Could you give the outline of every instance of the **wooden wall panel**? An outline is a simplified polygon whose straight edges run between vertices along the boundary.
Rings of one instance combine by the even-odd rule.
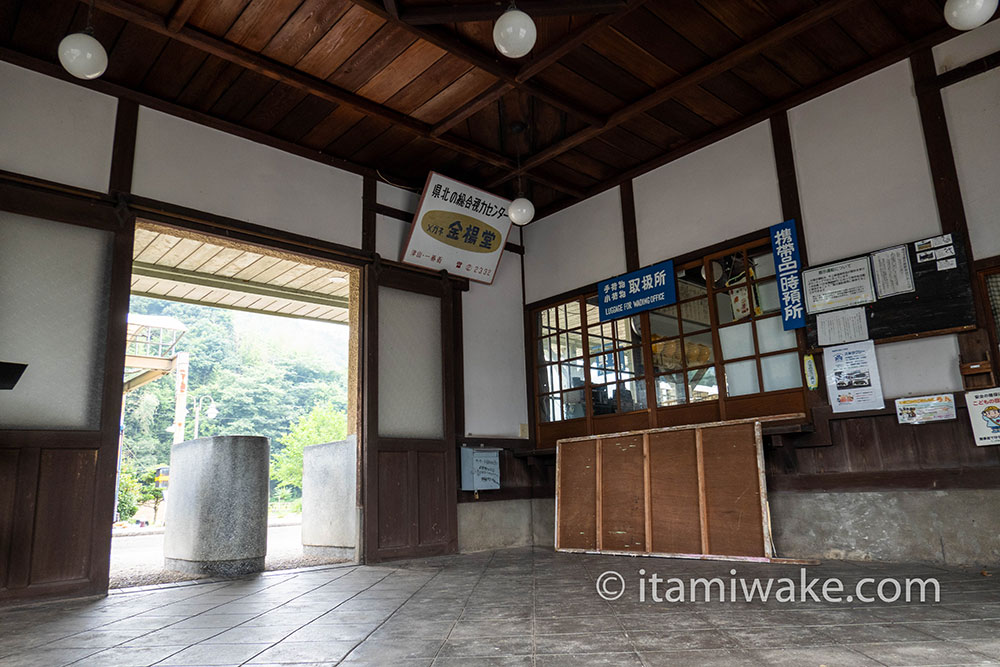
[[[599,440],[601,449],[601,512],[602,550],[647,552],[645,532],[644,456],[642,435]]]
[[[41,451],[36,516],[32,549],[31,584],[39,584],[86,579],[90,570],[90,561],[98,451],[93,449],[49,449]]]
[[[560,448],[557,473],[557,502],[558,506],[557,533],[557,547],[573,549],[597,549],[596,527],[597,523],[596,507],[597,491],[597,441],[575,442]],[[573,488],[571,493],[564,490],[569,487]]]
[[[11,555],[12,539],[16,498],[17,478],[19,451],[12,449],[0,449],[0,590],[6,587]]]
[[[417,508],[419,515],[419,545],[447,542],[449,538],[447,527],[439,518],[446,515],[448,502],[452,500],[448,497],[445,476],[453,472],[447,469],[447,458],[444,452],[417,452],[418,503]]]
[[[697,462],[694,430],[654,433],[649,435],[650,501],[655,511],[651,512],[650,551],[665,553],[698,553],[701,548]]]
[[[756,450],[752,423],[702,429],[702,442],[707,510],[709,553],[746,556],[764,556],[763,545],[764,541]]]

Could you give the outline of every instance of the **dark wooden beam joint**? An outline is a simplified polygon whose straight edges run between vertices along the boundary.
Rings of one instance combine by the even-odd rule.
[[[202,0],[179,0],[171,12],[166,23],[167,29],[172,32],[177,32],[185,25],[190,17],[201,1]]]
[[[640,261],[638,247],[637,229],[633,183],[631,179],[620,184],[620,193],[624,242],[626,263],[626,270],[630,272],[640,269]]]
[[[137,130],[138,110],[138,104],[132,100],[118,99],[109,185],[109,193],[114,194],[120,193],[128,194],[131,190]]]

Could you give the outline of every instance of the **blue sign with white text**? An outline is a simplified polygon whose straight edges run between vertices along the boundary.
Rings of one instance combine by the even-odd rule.
[[[784,331],[805,327],[805,316],[800,277],[801,265],[799,245],[794,219],[770,226],[770,236],[781,307],[783,327]]]
[[[669,260],[601,282],[598,287],[599,311],[599,318],[602,322],[636,314],[675,303],[676,295],[673,261]]]

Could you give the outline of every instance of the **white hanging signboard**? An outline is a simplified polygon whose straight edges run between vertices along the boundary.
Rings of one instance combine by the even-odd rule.
[[[977,446],[1000,445],[1000,387],[982,390],[965,392],[966,402],[973,432]]]
[[[871,340],[824,348],[824,365],[830,402],[834,412],[845,412],[881,409],[885,407],[879,373],[875,355],[874,344]]]
[[[511,225],[507,212],[510,201],[434,172],[429,173],[408,238],[402,250],[401,262],[435,270],[446,270],[449,274],[488,284],[493,282]]]

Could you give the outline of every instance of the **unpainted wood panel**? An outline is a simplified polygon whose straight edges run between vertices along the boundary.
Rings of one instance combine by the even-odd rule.
[[[168,38],[129,22],[123,29],[113,48],[108,51],[108,67],[103,77],[106,80],[132,88],[138,87],[144,79],[168,42]]]
[[[753,423],[715,427],[702,429],[702,443],[704,467],[704,481],[707,509],[709,553],[742,556],[765,556],[761,504],[761,494]]]
[[[263,49],[300,4],[301,0],[251,0],[225,35],[226,40],[240,45],[255,52]]]
[[[377,479],[378,489],[377,502],[378,548],[382,549],[404,547],[409,543],[411,491],[409,487],[410,469],[408,452],[382,451],[377,453]]]
[[[649,449],[651,524],[650,546],[652,551],[658,553],[701,553],[701,544],[697,460],[694,430],[682,430],[649,434]]]
[[[385,24],[382,28],[342,64],[327,80],[347,90],[356,91],[370,79],[384,69],[416,41],[415,37],[396,24]]]
[[[242,123],[248,127],[264,132],[269,132],[307,97],[307,93],[297,88],[280,83],[273,86],[270,90],[242,119]]]
[[[596,159],[578,150],[572,150],[564,153],[554,160],[559,164],[580,173],[600,181],[608,180],[614,176],[616,172],[611,166]]]
[[[347,106],[340,106],[329,115],[318,123],[308,132],[303,136],[302,141],[306,146],[319,150],[323,149],[352,128],[365,118],[365,114]]]
[[[365,84],[356,90],[358,94],[379,103],[383,103],[398,92],[415,78],[419,76],[438,60],[442,58],[445,52],[441,49],[423,40],[417,40],[409,45],[405,50],[368,80]]]
[[[53,51],[67,31],[79,4],[76,0],[53,0],[49,2],[24,2],[18,14],[12,38],[12,46],[31,55],[50,58]]]
[[[494,84],[497,80],[495,76],[477,68],[473,68],[457,79],[439,93],[416,109],[412,115],[419,120],[433,124],[440,122],[456,109],[470,101]]]
[[[181,94],[184,88],[208,58],[206,53],[171,39],[166,45],[153,65],[143,79],[142,86],[144,91],[154,96],[169,100],[174,100]]]
[[[385,21],[358,6],[353,6],[340,19],[296,64],[297,69],[322,79],[328,78],[381,28],[385,25]]]
[[[180,104],[202,111],[207,111],[230,86],[243,71],[242,67],[213,56],[209,56],[178,97],[176,101]]]
[[[637,161],[633,158],[599,137],[582,144],[576,148],[577,151],[595,160],[597,160],[617,170],[622,171],[626,170],[636,165]]]
[[[676,100],[670,100],[648,111],[647,115],[651,116],[688,138],[697,138],[715,129],[716,125],[695,113],[685,105]]]
[[[624,101],[603,88],[560,63],[555,63],[536,76],[536,80],[544,84],[548,89],[561,98],[577,105],[588,112],[608,115],[624,106]]]
[[[601,512],[602,550],[647,552],[645,530],[644,455],[642,435],[600,440],[601,454]]]
[[[453,83],[460,77],[470,71],[472,66],[457,57],[446,54],[432,65],[385,101],[386,106],[402,113],[410,114],[415,110]]]
[[[391,128],[393,124],[388,120],[368,115],[353,127],[350,132],[343,134],[337,139],[329,144],[324,150],[334,155],[342,157],[350,157],[360,150],[370,142]]]
[[[391,126],[390,128],[369,143],[360,150],[353,154],[352,159],[363,164],[372,164],[380,167],[384,166],[389,169],[393,169],[398,162],[395,152],[410,142],[413,136],[412,131],[398,126]]]
[[[203,242],[192,239],[181,239],[176,243],[163,255],[154,261],[159,265],[175,267],[194,253],[198,249],[203,247]]]
[[[586,45],[572,51],[560,60],[560,64],[597,85],[620,100],[627,102],[635,101],[653,92],[653,88],[642,80],[629,72],[627,63],[617,64]]]
[[[560,444],[558,457],[559,477],[557,492],[558,518],[558,540],[560,548],[573,549],[595,549],[597,545],[596,528],[597,480],[596,476],[597,460],[597,440]]]
[[[353,5],[349,0],[305,0],[262,50],[263,55],[288,65],[294,65],[336,24]]]
[[[188,20],[188,24],[215,35],[225,34],[244,10],[250,0],[201,0],[196,6]]]
[[[877,4],[888,16],[901,32],[911,38],[915,38],[945,25],[943,13],[934,0],[878,0]]]
[[[419,514],[418,525],[418,542],[420,546],[445,543],[449,541],[449,531],[445,519],[448,515],[449,501],[454,502],[447,493],[446,475],[455,473],[448,469],[447,457],[444,451],[420,451],[415,454],[417,461],[418,492],[415,500]]]
[[[15,512],[18,504],[16,494],[20,449],[0,449],[0,590],[6,587],[8,574],[10,570],[10,563]]]
[[[900,46],[907,41],[876,3],[865,2],[854,6],[850,11],[842,13],[836,17],[836,22],[871,56],[877,56]]]
[[[794,41],[813,54],[832,70],[838,72],[842,72],[857,66],[869,58],[867,52],[862,48],[834,22],[828,21],[800,34]]]
[[[54,449],[41,451],[32,552],[31,585],[88,578],[90,568],[98,453],[97,449]]]
[[[336,109],[337,105],[326,100],[313,96],[307,96],[277,123],[271,129],[272,134],[279,138],[297,143],[301,141],[302,137]]]
[[[234,122],[242,121],[246,116],[277,84],[273,79],[245,69],[234,81],[211,108],[212,114]]]
[[[647,114],[642,114],[620,124],[620,128],[641,139],[646,143],[658,147],[663,152],[677,148],[688,140],[682,133]],[[621,146],[614,146],[621,151]],[[604,138],[602,134],[600,139]]]

